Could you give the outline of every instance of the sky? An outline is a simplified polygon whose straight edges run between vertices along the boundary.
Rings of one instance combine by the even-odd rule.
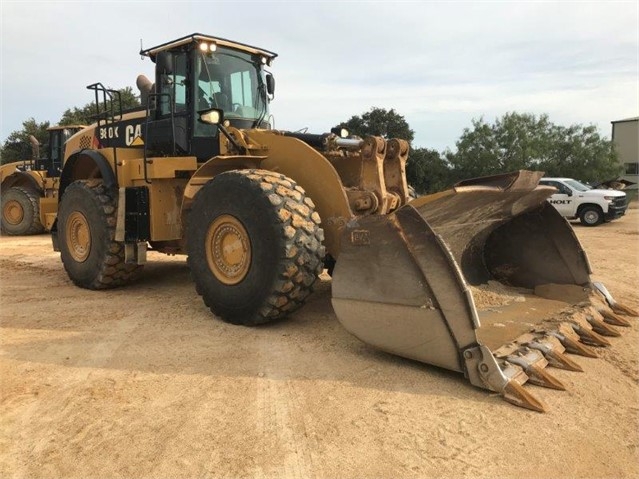
[[[555,124],[595,124],[604,136],[610,137],[611,121],[639,115],[639,2],[535,2],[315,1],[56,1],[0,0],[1,35],[0,80],[0,142],[30,117],[55,124],[67,108],[84,105],[93,99],[85,85],[100,82],[112,88],[133,87],[140,72],[153,79],[153,63],[139,56],[141,39],[145,49],[194,32],[232,39],[279,53],[271,68],[276,80],[275,101],[270,105],[276,128],[322,133],[354,115],[360,115],[374,107],[392,109],[402,115],[415,132],[414,146],[454,151],[456,141],[473,120],[482,117],[490,123],[507,112],[547,113]]]

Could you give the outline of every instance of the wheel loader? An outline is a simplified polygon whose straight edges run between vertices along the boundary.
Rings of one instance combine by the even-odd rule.
[[[48,127],[49,137],[48,150],[46,158],[40,158],[40,145],[36,137],[30,136],[30,140],[32,148],[32,159],[10,163],[0,166],[1,218],[1,228],[4,235],[28,235],[41,233],[50,230],[55,219],[58,203],[57,194],[65,141],[75,133],[85,128],[84,124]]]
[[[99,290],[124,285],[139,275],[149,251],[186,255],[197,292],[215,315],[232,324],[257,325],[281,319],[301,307],[326,264],[332,277],[332,303],[338,319],[348,331],[372,346],[397,355],[462,373],[474,386],[497,392],[516,405],[543,412],[545,404],[522,385],[528,382],[556,389],[565,388],[545,367],[582,370],[566,352],[592,356],[638,313],[614,300],[603,285],[591,282],[589,262],[569,224],[545,201],[555,190],[538,184],[542,173],[523,171],[463,181],[447,191],[410,199],[405,170],[410,145],[402,139],[359,138],[342,131],[319,134],[274,130],[268,107],[275,90],[274,78],[268,70],[277,55],[268,50],[217,37],[195,33],[139,52],[155,64],[155,81],[138,77],[143,107],[126,112],[118,108],[117,92],[97,83],[87,87],[94,92],[99,121],[69,139],[60,181],[59,210],[52,232],[53,243],[71,280],[80,287]]]

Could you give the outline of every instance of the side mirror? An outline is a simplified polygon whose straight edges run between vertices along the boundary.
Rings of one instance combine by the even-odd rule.
[[[169,75],[173,74],[174,69],[173,62],[173,55],[169,52],[163,51],[159,52],[156,58],[156,68],[160,74],[165,74]]]
[[[267,92],[270,96],[274,95],[275,85],[275,81],[273,75],[270,73],[266,73],[266,82]]]
[[[203,110],[198,112],[199,116],[199,121],[206,124],[219,125],[223,123],[224,119],[224,114],[222,109],[213,108],[211,109]]]

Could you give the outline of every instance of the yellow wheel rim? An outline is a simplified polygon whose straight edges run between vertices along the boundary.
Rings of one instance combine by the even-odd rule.
[[[250,267],[251,255],[251,248],[248,234],[241,222],[231,215],[221,215],[208,228],[205,245],[207,261],[210,269],[218,280],[227,285],[234,285],[240,283],[246,276]]]
[[[19,225],[22,221],[24,217],[24,211],[21,204],[15,200],[9,200],[3,207],[3,217],[9,224],[14,225]]]
[[[91,234],[88,222],[86,218],[82,213],[75,211],[69,217],[66,223],[66,227],[65,231],[67,244],[72,258],[77,262],[83,262],[88,258],[91,248]]]

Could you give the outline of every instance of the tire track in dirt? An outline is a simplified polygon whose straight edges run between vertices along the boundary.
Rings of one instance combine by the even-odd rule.
[[[265,457],[278,457],[278,450],[281,463],[270,463],[268,468],[261,467],[255,472],[258,478],[282,477],[303,479],[321,477],[321,471],[311,452],[313,448],[309,441],[309,427],[305,422],[303,414],[304,407],[297,404],[302,394],[297,394],[294,380],[277,377],[282,373],[274,371],[278,364],[286,364],[286,358],[281,356],[282,351],[276,351],[266,335],[262,335],[258,341],[258,363],[265,366],[256,381],[257,387],[256,407],[257,411],[256,425],[263,433],[263,437],[261,454]],[[266,438],[277,438],[274,444]],[[295,358],[289,358],[292,363]],[[313,449],[317,450],[317,444]]]
[[[85,391],[90,395],[95,387],[100,387],[100,379],[94,380],[95,368],[101,368],[106,367],[111,359],[116,356],[119,348],[128,340],[139,325],[139,321],[134,318],[130,318],[123,320],[113,321],[105,337],[91,345],[87,344],[82,357],[69,360],[65,368],[56,370],[48,379],[48,384],[65,384],[62,393],[67,399],[58,397],[55,404],[64,404],[63,409],[50,412],[52,416],[59,417],[74,417],[77,412],[75,403],[79,391]],[[50,430],[46,440],[42,439],[26,451],[25,447],[30,441],[10,439],[0,441],[3,447],[8,469],[17,472],[19,476],[27,477],[33,475],[33,465],[29,457],[50,458],[61,452],[54,439],[56,435],[54,431]],[[22,403],[21,408],[11,411],[4,410],[4,404],[0,406],[1,416],[6,420],[11,420],[15,413],[22,417],[41,417],[43,412],[43,404],[36,393],[27,404]],[[74,436],[74,442],[82,441],[82,436],[90,433],[91,424],[85,424]],[[51,416],[46,420],[53,424],[54,420]],[[20,430],[19,435],[25,433]]]

